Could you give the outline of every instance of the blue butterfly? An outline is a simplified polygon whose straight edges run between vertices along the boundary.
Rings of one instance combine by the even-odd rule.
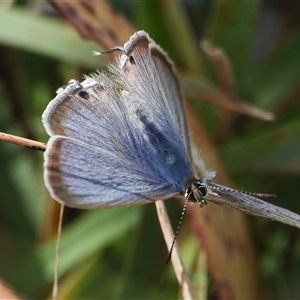
[[[70,207],[87,208],[122,206],[145,203],[177,196],[183,197],[188,201],[198,202],[202,206],[208,201],[221,205],[237,208],[248,213],[274,219],[300,228],[300,216],[267,203],[257,198],[217,184],[211,181],[215,173],[207,170],[199,153],[190,143],[185,117],[183,102],[178,80],[172,64],[167,55],[144,31],[138,31],[121,47],[114,48],[109,52],[118,50],[122,53],[116,62],[110,66],[108,73],[98,72],[86,77],[83,82],[71,80],[67,86],[58,90],[58,94],[48,105],[42,116],[42,121],[46,130],[50,137],[44,156],[44,177],[45,183],[52,197],[59,202]]]

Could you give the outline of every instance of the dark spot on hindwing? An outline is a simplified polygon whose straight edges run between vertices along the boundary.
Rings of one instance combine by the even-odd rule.
[[[131,65],[135,64],[135,60],[131,54],[129,57],[129,60],[130,64],[133,64]]]
[[[89,98],[89,94],[84,90],[80,90],[78,93],[78,95],[82,98],[86,99],[87,101]]]

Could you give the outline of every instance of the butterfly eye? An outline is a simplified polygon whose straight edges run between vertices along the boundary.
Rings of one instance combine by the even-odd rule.
[[[196,187],[197,185],[197,189],[204,199],[207,196],[208,192],[207,185],[204,183],[200,181],[198,181]]]

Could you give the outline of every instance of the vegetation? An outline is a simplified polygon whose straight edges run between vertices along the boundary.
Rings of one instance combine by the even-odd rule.
[[[90,54],[95,51],[123,44],[136,29],[143,29],[168,52],[178,70],[187,102],[187,114],[193,137],[205,160],[208,168],[217,170],[219,182],[244,190],[278,194],[276,199],[270,201],[274,204],[300,214],[299,190],[300,158],[300,40],[299,9],[296,4],[250,1],[181,2],[175,1],[115,1],[108,5],[103,1],[92,1],[85,3],[53,1],[70,23],[48,8],[47,1],[0,2],[0,69],[1,75],[0,94],[0,131],[25,137],[46,143],[48,138],[41,123],[41,115],[49,101],[54,98],[56,90],[73,78],[80,80],[82,76],[98,68],[105,68],[110,56],[95,57]],[[181,293],[171,265],[163,266],[167,251],[153,204],[141,206],[90,211],[66,209],[61,243],[60,260],[59,299],[181,299]],[[239,212],[210,204],[201,210],[197,205],[191,206],[179,235],[179,247],[197,299],[253,298],[286,299],[299,298],[300,274],[300,240],[299,229],[265,219],[247,216]],[[10,290],[25,299],[46,299],[51,295],[59,205],[50,198],[43,181],[43,156],[40,152],[0,142],[0,279]],[[205,37],[223,50],[222,57],[233,71],[222,79],[220,65],[198,42]],[[181,213],[181,206],[177,200],[167,200],[166,204],[175,229]],[[106,32],[112,32],[116,35],[112,39]],[[272,115],[268,112],[273,112],[276,117],[271,123]],[[118,12],[112,13],[110,4]],[[75,28],[87,39],[82,39]],[[226,81],[231,88],[226,89]]]

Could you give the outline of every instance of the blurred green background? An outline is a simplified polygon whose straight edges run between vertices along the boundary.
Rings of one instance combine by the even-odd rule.
[[[204,37],[209,38],[226,52],[232,65],[238,97],[271,112],[277,116],[274,122],[267,122],[243,115],[227,114],[216,106],[196,100],[197,94],[189,100],[221,157],[227,171],[239,189],[278,194],[272,203],[300,214],[300,50],[300,2],[290,1],[279,2],[271,1],[114,1],[110,4],[137,28],[146,30],[169,54],[183,78],[190,75],[199,78],[201,85],[218,86],[218,78],[211,62],[200,49],[197,42]],[[60,291],[62,299],[181,299],[180,290],[172,269],[163,265],[167,252],[158,223],[154,205],[93,211],[66,210],[60,260]],[[46,1],[24,1],[0,2],[0,131],[46,142],[47,138],[41,123],[41,115],[48,102],[54,98],[56,89],[65,84],[72,78],[77,78],[98,68],[105,68],[107,58],[92,57],[92,50],[102,50],[96,43],[83,40]],[[54,253],[58,211],[59,207],[50,198],[43,184],[43,155],[39,152],[0,142],[0,278],[23,299],[44,299],[50,296],[53,279]],[[257,272],[265,297],[269,299],[300,299],[300,239],[299,230],[279,223],[248,216],[256,256]],[[196,246],[197,240],[184,227],[179,235],[188,237],[179,242],[188,271],[197,288],[197,298],[224,299],[215,289],[215,284],[207,273],[204,253],[197,249],[197,269],[190,261],[189,254]],[[177,201],[166,201],[173,224],[177,225],[181,209]]]

